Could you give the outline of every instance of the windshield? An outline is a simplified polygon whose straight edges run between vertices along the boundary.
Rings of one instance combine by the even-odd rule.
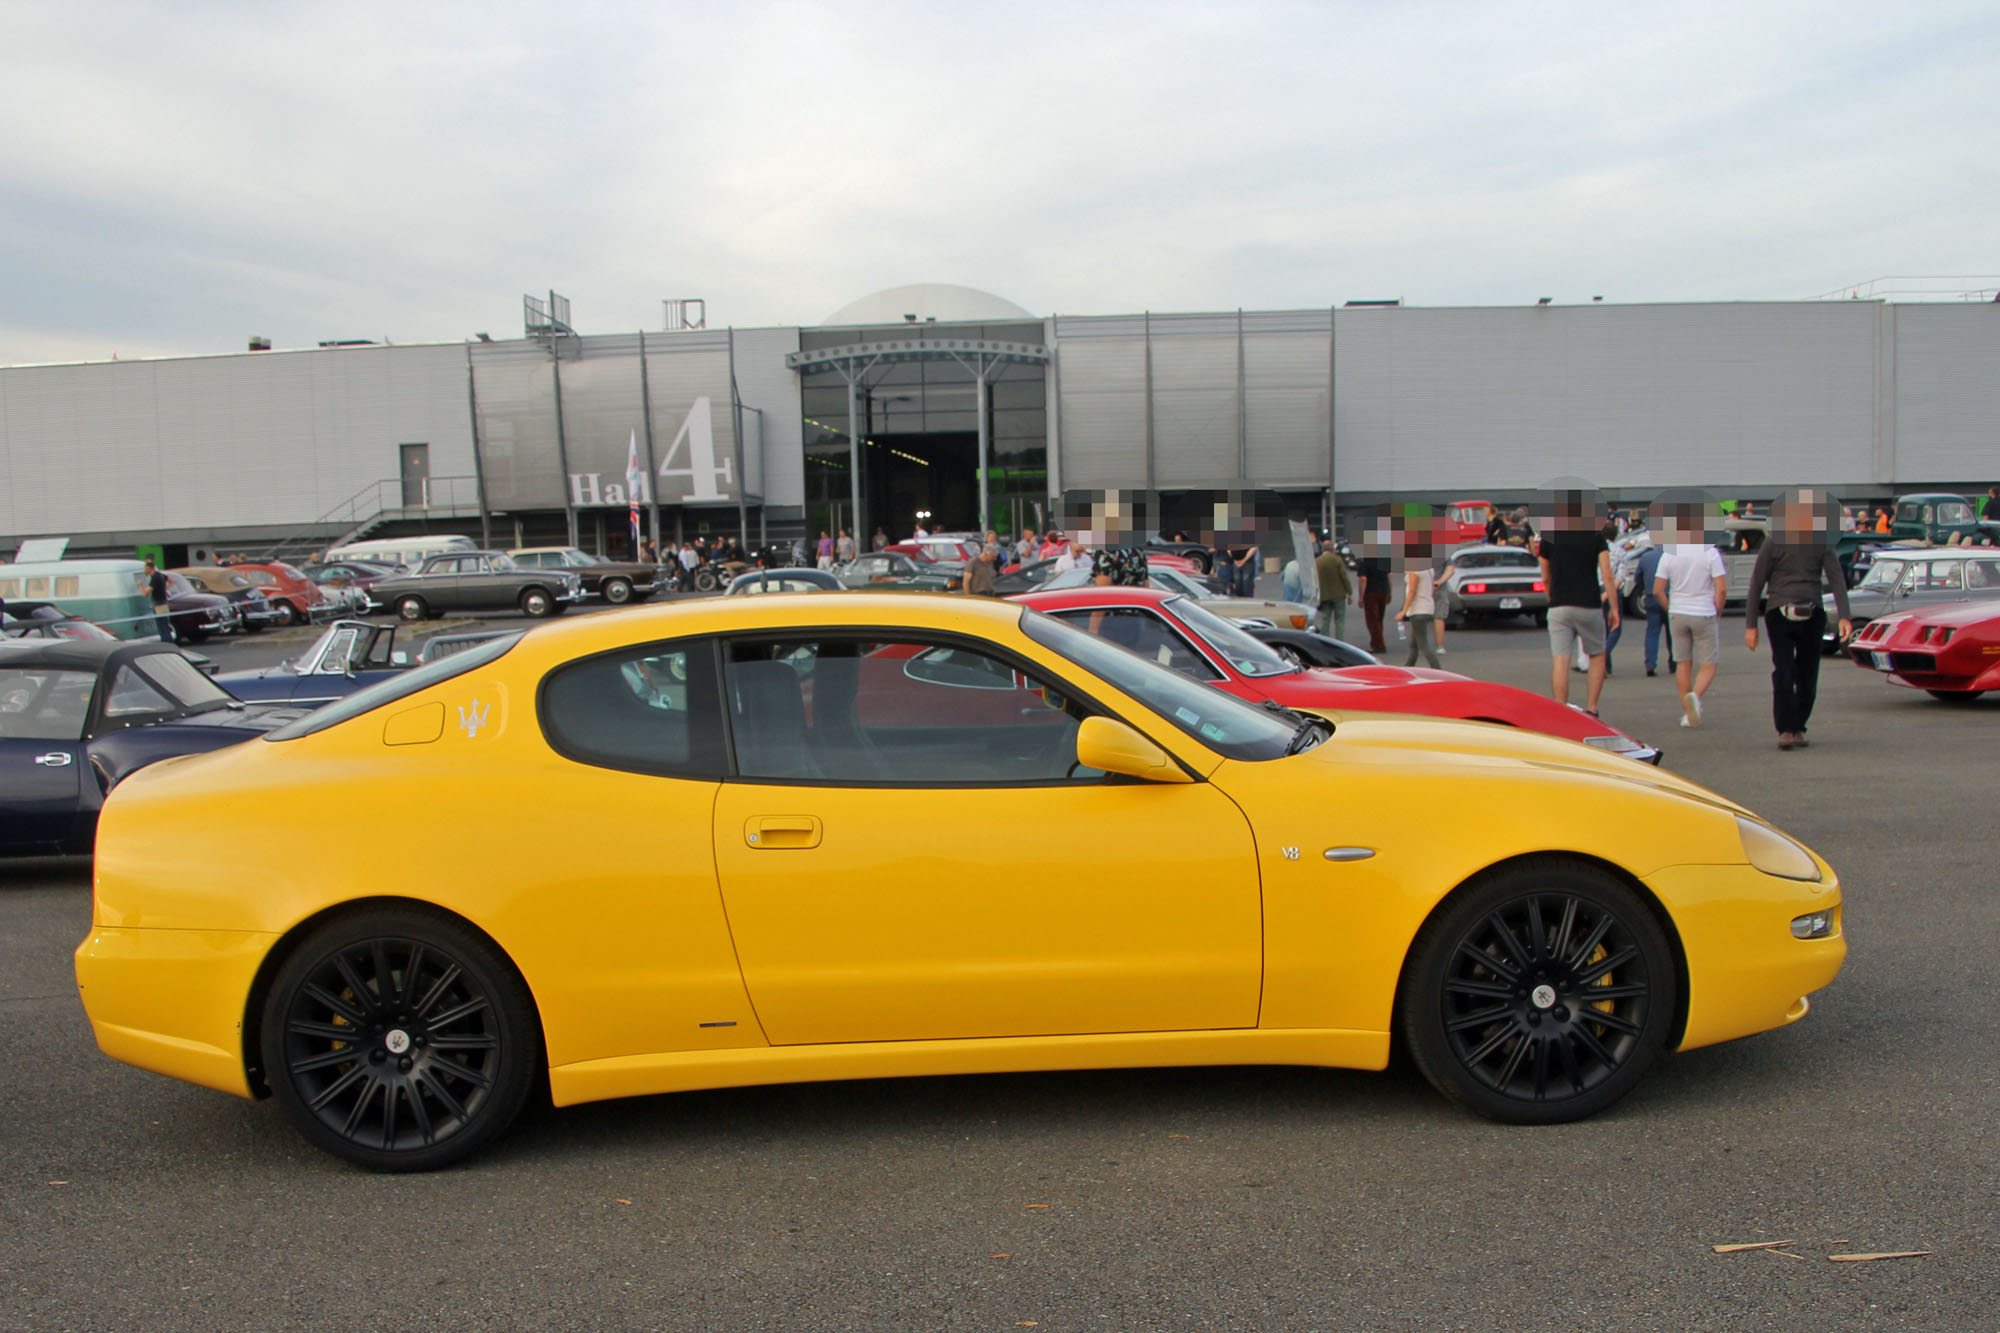
[[[1300,722],[1291,714],[1256,707],[1154,662],[1122,646],[1038,612],[1024,610],[1021,627],[1030,638],[1109,683],[1207,747],[1232,759],[1259,761],[1285,756]]]
[[[1164,603],[1183,623],[1193,630],[1238,673],[1251,678],[1293,673],[1299,670],[1297,666],[1235,624],[1182,597],[1175,597]]]
[[[1867,575],[1857,587],[1864,589],[1883,591],[1892,590],[1902,577],[1908,562],[1877,557],[1870,566]]]
[[[322,706],[297,721],[267,733],[265,741],[281,742],[308,736],[486,664],[506,653],[519,639],[523,632],[504,634],[462,651],[410,670]]]
[[[1217,599],[1219,596],[1178,570],[1162,567],[1149,568],[1149,581],[1162,590],[1179,593],[1186,597],[1204,601]]]

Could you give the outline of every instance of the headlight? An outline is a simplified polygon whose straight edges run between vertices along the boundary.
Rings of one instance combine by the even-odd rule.
[[[1834,912],[1829,909],[1806,914],[1793,919],[1790,924],[1790,931],[1796,939],[1805,940],[1823,938],[1831,935],[1834,927]]]
[[[1737,820],[1743,851],[1750,864],[1764,873],[1789,879],[1816,882],[1822,879],[1817,863],[1801,845],[1767,826],[1739,816]]]

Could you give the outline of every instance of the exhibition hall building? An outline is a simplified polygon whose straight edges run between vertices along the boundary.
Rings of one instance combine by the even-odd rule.
[[[1155,493],[1160,527],[1201,527],[1176,501],[1230,487],[1277,493],[1298,518],[1342,521],[1382,501],[1525,500],[1553,476],[1588,477],[1620,501],[1683,485],[1750,500],[1806,483],[1862,499],[1919,489],[1984,490],[2000,467],[2000,303],[1879,299],[1441,308],[1368,301],[1288,310],[1043,316],[971,288],[927,284],[875,293],[810,326],[709,328],[698,302],[670,303],[660,331],[578,332],[561,297],[525,299],[522,337],[436,344],[334,343],[299,349],[0,368],[0,553],[27,537],[67,536],[73,554],[184,547],[196,559],[221,550],[297,549],[427,528],[502,546],[567,543],[608,554],[629,550],[631,511],[656,539],[738,536],[748,545],[835,530],[1034,530],[1056,525],[1065,493],[1109,489]]]

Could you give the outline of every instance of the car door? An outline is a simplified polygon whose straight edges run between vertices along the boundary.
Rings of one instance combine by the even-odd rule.
[[[80,834],[79,809],[88,762],[82,737],[97,679],[93,672],[34,667],[0,668],[0,850],[16,853],[74,847]]]
[[[735,773],[716,798],[714,848],[723,898],[747,987],[767,1039],[776,1044],[1010,1037],[1252,1027],[1257,1022],[1262,954],[1259,883],[1252,835],[1240,810],[1209,783],[1143,784],[1076,768],[1075,732],[1088,706],[987,646],[921,635],[883,642],[861,633],[739,639],[726,644],[725,687]]]

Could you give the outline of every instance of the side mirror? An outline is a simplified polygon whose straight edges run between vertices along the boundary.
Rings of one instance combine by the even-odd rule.
[[[1187,783],[1193,780],[1163,749],[1122,722],[1102,717],[1091,717],[1081,722],[1076,741],[1078,763],[1085,767],[1161,783]]]

